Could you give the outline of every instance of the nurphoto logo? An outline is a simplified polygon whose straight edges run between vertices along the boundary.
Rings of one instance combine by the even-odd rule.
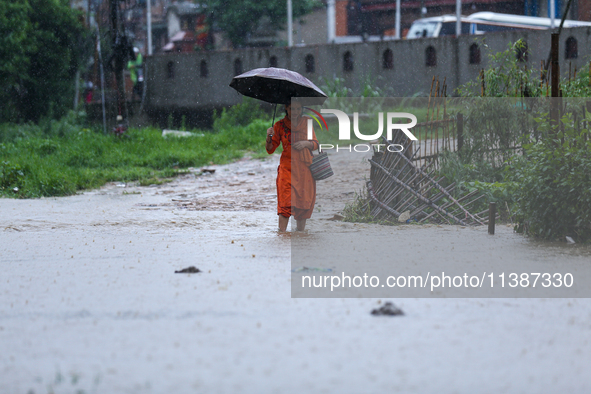
[[[307,124],[308,139],[313,139],[313,119],[322,128],[322,123],[328,129],[327,123],[322,114],[333,114],[337,119],[339,127],[339,140],[344,141],[351,141],[351,124],[349,116],[344,111],[333,109],[321,109],[320,113],[309,108],[305,108],[313,113]],[[418,140],[409,130],[417,124],[417,119],[415,115],[403,112],[386,112],[386,139],[391,142],[393,130],[401,130],[409,139],[414,141]],[[319,151],[334,149],[338,152],[339,150],[345,150],[359,152],[369,152],[373,146],[379,152],[382,147],[386,147],[389,152],[400,152],[404,150],[403,146],[399,144],[377,144],[362,144],[348,145],[345,147],[339,147],[339,145],[327,144],[320,144]],[[368,141],[374,141],[382,137],[384,129],[384,112],[378,112],[378,130],[373,134],[363,134],[359,129],[359,112],[353,112],[353,130],[354,134],[359,140]],[[410,119],[410,123],[394,123],[394,119]]]

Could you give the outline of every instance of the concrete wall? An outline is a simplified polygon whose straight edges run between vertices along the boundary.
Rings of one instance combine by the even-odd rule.
[[[551,31],[521,31],[490,34],[483,36],[462,36],[458,39],[449,37],[334,45],[327,44],[288,48],[253,48],[230,51],[204,52],[185,54],[156,55],[147,59],[147,92],[148,108],[154,112],[204,110],[233,105],[241,101],[240,95],[228,86],[234,75],[234,61],[240,58],[243,72],[257,67],[268,67],[270,56],[277,56],[278,67],[291,69],[304,75],[318,85],[323,85],[321,77],[331,80],[336,77],[343,78],[346,86],[358,93],[366,81],[383,89],[390,97],[402,97],[417,94],[428,95],[433,76],[439,77],[441,83],[446,78],[448,96],[460,85],[477,78],[480,70],[488,66],[488,54],[504,51],[508,45],[522,38],[527,42],[531,52],[526,66],[539,70],[541,60],[548,57],[551,39]],[[560,62],[562,75],[568,74],[569,62],[579,70],[589,59],[591,54],[591,27],[564,29],[561,35],[560,50]],[[578,40],[578,58],[567,61],[565,57],[566,39],[572,35]],[[481,50],[481,64],[469,64],[469,46],[477,42]],[[382,55],[389,48],[394,54],[394,64],[392,69],[383,69],[382,64]],[[426,66],[426,49],[431,45],[437,52],[437,65],[433,67]],[[351,73],[343,71],[343,57],[348,50],[353,55],[354,69]],[[305,58],[309,53],[314,56],[316,65],[314,73],[305,73]],[[208,63],[208,77],[200,77],[200,63],[203,59]],[[174,78],[168,78],[168,63],[174,64]]]

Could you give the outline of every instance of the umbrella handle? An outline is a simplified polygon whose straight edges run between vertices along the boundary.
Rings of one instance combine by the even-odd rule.
[[[271,126],[272,128],[274,125],[274,121],[276,113],[277,103],[274,108],[273,118]],[[273,135],[272,133],[271,136]]]

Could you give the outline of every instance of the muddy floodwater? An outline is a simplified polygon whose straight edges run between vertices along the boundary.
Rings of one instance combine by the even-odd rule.
[[[492,393],[563,392],[582,393],[591,391],[591,301],[587,298],[399,298],[380,295],[370,299],[342,290],[338,298],[296,298],[311,296],[294,291],[294,278],[300,280],[303,268],[338,271],[342,260],[314,259],[318,251],[339,239],[338,253],[348,257],[358,252],[367,269],[384,269],[379,257],[387,251],[389,267],[408,271],[425,260],[439,260],[444,267],[473,266],[481,270],[502,259],[504,264],[528,271],[541,266],[554,270],[571,270],[588,283],[591,254],[587,246],[532,242],[501,224],[493,237],[483,228],[461,228],[457,226],[402,226],[388,227],[331,220],[362,186],[370,166],[361,157],[331,156],[336,176],[318,183],[318,204],[306,233],[277,233],[275,183],[278,155],[264,161],[248,159],[227,165],[207,167],[213,174],[195,169],[171,182],[151,187],[115,183],[71,197],[30,200],[0,199],[0,393],[239,393],[283,393],[488,392]],[[404,314],[370,314],[390,301]],[[175,272],[194,265],[200,273],[180,274]],[[376,244],[361,243],[360,238],[378,237]]]

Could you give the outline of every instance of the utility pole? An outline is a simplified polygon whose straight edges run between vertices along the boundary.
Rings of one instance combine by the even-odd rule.
[[[116,79],[117,91],[117,113],[122,116],[126,123],[129,119],[125,93],[124,69],[126,61],[131,58],[130,53],[134,53],[123,30],[123,24],[120,15],[119,4],[122,0],[109,0],[110,11],[111,31],[114,65],[114,70]]]
[[[396,5],[395,26],[395,37],[398,41],[401,37],[401,33],[400,31],[401,25],[401,0],[396,0]]]
[[[151,0],[147,0],[147,51],[147,55],[152,55],[152,35],[151,4]]]
[[[460,0],[456,0],[456,35],[458,38],[461,34],[461,17],[462,1]]]
[[[336,33],[336,21],[335,4],[335,0],[327,0],[327,24],[328,32],[327,43],[333,43],[335,39]]]
[[[293,23],[292,4],[292,0],[287,0],[287,7],[288,27],[288,47],[292,47],[293,45]]]

